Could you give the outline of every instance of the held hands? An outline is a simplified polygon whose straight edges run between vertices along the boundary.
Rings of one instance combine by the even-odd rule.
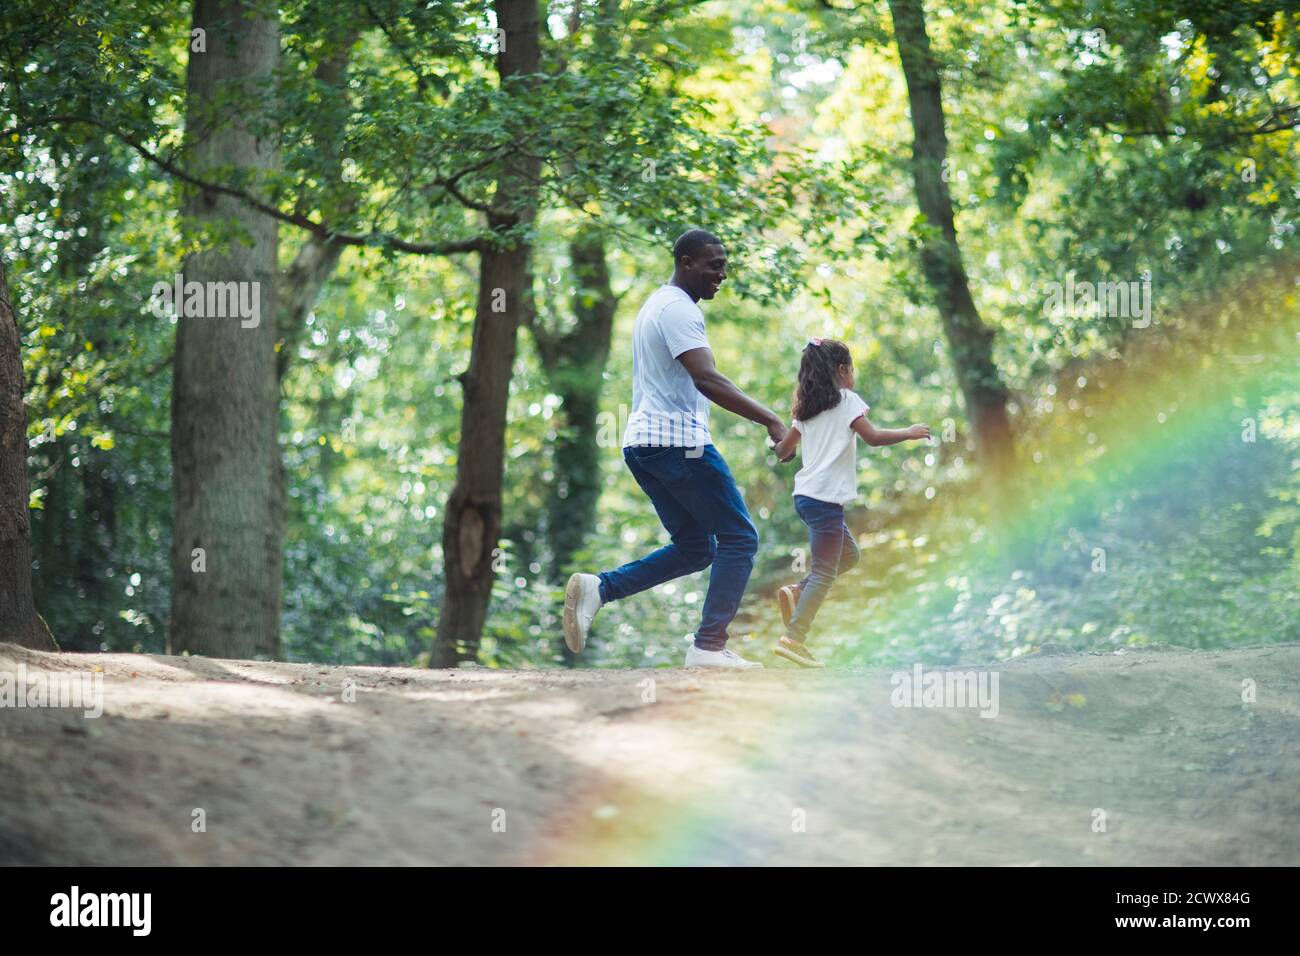
[[[783,423],[777,419],[767,425],[770,440],[769,449],[774,452],[781,463],[787,463],[795,457],[795,450],[793,445],[786,450],[783,445],[789,444],[787,440],[791,435]]]

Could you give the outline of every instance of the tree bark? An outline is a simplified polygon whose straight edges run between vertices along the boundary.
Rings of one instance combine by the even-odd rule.
[[[29,507],[30,484],[27,469],[27,415],[24,399],[25,390],[21,356],[21,336],[7,287],[3,260],[0,256],[0,641],[40,650],[57,651],[58,647],[44,621],[36,611],[32,590],[32,558]]]
[[[456,481],[445,510],[442,547],[445,587],[430,667],[449,667],[476,657],[496,572],[494,557],[502,525],[502,492],[507,402],[517,343],[517,330],[531,306],[530,244],[520,237],[505,249],[494,245],[480,254],[479,286],[469,367],[462,377],[463,401]],[[497,55],[497,70],[504,87],[514,78],[537,75],[540,65],[538,0],[495,0],[497,26],[504,31],[505,43]],[[540,161],[519,153],[504,167],[495,187],[489,226],[496,233],[532,221]]]
[[[985,475],[1000,485],[1014,459],[1014,443],[1007,410],[1008,393],[992,357],[994,332],[983,323],[971,295],[956,234],[951,197],[943,174],[947,148],[939,66],[934,59],[926,27],[924,0],[889,0],[895,35],[908,92],[914,138],[912,169],[918,205],[929,225],[938,232],[924,242],[921,254],[923,272],[934,292],[952,359],[962,390],[967,416],[974,433],[977,458]]]
[[[187,195],[181,212],[194,225],[227,229],[233,221],[239,228],[237,234],[188,258],[184,269],[185,283],[260,283],[260,321],[250,328],[238,317],[184,317],[178,320],[172,405],[173,504],[173,589],[168,650],[234,658],[278,657],[283,558],[278,509],[279,458],[276,343],[278,230],[276,220],[225,195],[198,190]],[[259,137],[250,124],[249,105],[261,102],[279,56],[279,27],[255,5],[239,0],[196,0],[193,25],[207,31],[207,52],[191,54],[188,65],[186,135],[187,167],[201,174],[215,167],[231,165],[256,175],[276,168],[279,156],[270,136]]]

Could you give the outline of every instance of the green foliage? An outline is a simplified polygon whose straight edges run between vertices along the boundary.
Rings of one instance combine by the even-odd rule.
[[[976,497],[972,447],[937,316],[915,263],[920,221],[908,172],[912,136],[886,5],[771,1],[753,4],[642,3],[606,4],[551,5],[540,77],[505,96],[494,79],[489,3],[376,0],[361,6],[296,0],[280,6],[285,57],[273,91],[228,91],[281,144],[281,171],[256,184],[209,172],[280,209],[370,241],[346,252],[290,351],[280,430],[289,486],[284,627],[291,659],[387,664],[417,662],[429,649],[441,601],[441,516],[461,445],[459,411],[477,289],[472,257],[405,256],[392,243],[532,239],[535,292],[548,320],[564,324],[574,288],[566,247],[578,228],[602,229],[619,307],[602,408],[615,440],[601,448],[602,499],[581,565],[609,568],[660,544],[663,530],[621,462],[619,408],[630,401],[629,325],[641,300],[670,274],[670,240],[688,224],[712,227],[730,246],[730,280],[706,311],[719,367],[751,394],[787,415],[799,350],[809,334],[848,341],[874,421],[887,427],[925,421],[952,440],[861,453],[862,503],[849,514],[864,546],[863,565],[840,583],[817,621],[834,662],[1013,657],[1052,641],[1095,650],[1160,640],[1204,648],[1295,638],[1300,577],[1299,388],[1285,378],[1243,387],[1238,417],[1166,447],[1158,467],[1087,443],[1101,383],[1130,388],[1134,351],[1153,332],[1170,352],[1200,346],[1218,364],[1269,352],[1220,332],[1262,315],[1284,334],[1267,348],[1294,348],[1294,297],[1258,276],[1295,260],[1297,19],[1287,5],[1056,0],[932,7],[929,28],[943,71],[953,198],[965,264],[983,318],[993,329],[1026,467],[1071,500],[1050,502],[1028,534],[1008,541]],[[173,326],[147,310],[151,284],[174,274],[193,241],[177,218],[183,187],[130,144],[178,161],[189,23],[185,8],[137,0],[61,6],[9,0],[0,13],[0,237],[24,334],[38,603],[65,648],[162,651],[170,573],[169,370]],[[489,666],[554,666],[562,659],[544,504],[554,479],[558,396],[523,334],[511,389],[501,567],[480,657]],[[777,467],[758,427],[716,409],[713,434],[745,492],[763,541],[750,592],[732,634],[761,654],[779,626],[768,595],[791,578],[792,551],[807,542],[789,501],[793,467]],[[584,666],[674,666],[696,621],[709,576],[703,572],[602,610]],[[1043,288],[1073,273],[1079,280],[1149,280],[1156,300],[1156,329],[1140,331],[1122,316],[1046,314]],[[491,230],[483,213],[503,164],[526,150],[541,158],[539,214],[530,226]],[[1261,437],[1248,454],[1221,452],[1248,412],[1259,418]],[[306,236],[288,223],[280,230],[285,266]],[[1134,401],[1132,424],[1173,409]],[[1186,364],[1186,402],[1200,397],[1193,364]],[[1108,571],[1089,571],[1092,549],[1105,550]]]

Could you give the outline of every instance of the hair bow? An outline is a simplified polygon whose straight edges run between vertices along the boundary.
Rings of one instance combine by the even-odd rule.
[[[823,343],[823,339],[819,337],[814,337],[809,339],[809,345],[816,346],[820,347]]]

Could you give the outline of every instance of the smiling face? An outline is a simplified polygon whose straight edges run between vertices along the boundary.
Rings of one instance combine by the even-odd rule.
[[[679,260],[676,271],[679,284],[696,300],[702,299],[709,300],[715,296],[726,276],[727,257],[724,248],[718,244],[711,244],[703,247],[699,254],[694,256],[684,256]]]

